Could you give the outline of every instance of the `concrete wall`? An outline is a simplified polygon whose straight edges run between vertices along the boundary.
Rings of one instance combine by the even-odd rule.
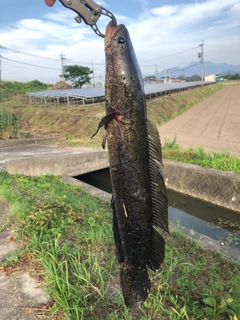
[[[240,212],[240,175],[231,172],[227,172],[211,169],[206,169],[195,165],[187,164],[171,160],[164,159],[163,165],[164,163],[163,171],[166,187],[175,191],[186,194],[229,209]]]
[[[207,169],[197,166],[164,159],[164,163],[163,172],[167,188],[180,192],[229,209],[240,212],[240,175],[229,172],[225,172],[211,169]],[[108,152],[104,151],[95,151],[86,153],[67,155],[59,155],[55,157],[40,157],[32,159],[17,160],[5,162],[7,172],[11,174],[18,174],[35,176],[49,174],[75,176],[86,173],[106,168],[109,166],[108,156]]]
[[[6,169],[9,174],[18,174],[34,176],[45,175],[45,174],[62,175],[76,176],[82,174],[106,168],[109,166],[108,157],[108,152],[104,151],[99,151],[97,152],[85,153],[81,154],[60,156],[56,157],[48,158],[27,159],[21,160],[7,161],[5,165],[6,165]]]
[[[182,226],[182,230],[191,240],[195,240],[202,246],[207,250],[210,250],[217,251],[228,258],[232,259],[233,260],[238,261],[240,255],[240,251],[236,248],[234,248],[227,246],[223,246],[220,241],[215,240],[209,237],[187,228],[183,227]],[[110,201],[112,195],[104,191],[68,176],[63,176],[62,178],[66,181],[72,184],[78,185],[82,187],[89,193],[104,200],[106,200]],[[170,233],[175,230],[180,228],[175,223],[170,221],[169,223],[169,227]]]
[[[36,144],[41,143],[52,142],[60,140],[66,140],[65,138],[57,137],[48,137],[44,138],[34,137],[34,138],[16,139],[12,139],[0,140],[0,147],[6,147],[23,145]]]

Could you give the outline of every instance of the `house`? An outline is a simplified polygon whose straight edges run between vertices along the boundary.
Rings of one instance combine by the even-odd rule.
[[[204,81],[214,81],[215,83],[217,75],[215,74],[211,74],[209,75],[208,75],[204,77]]]
[[[190,82],[201,81],[201,77],[199,75],[195,74],[189,77],[184,76],[186,75],[182,75],[177,78],[178,80],[178,82]]]
[[[155,83],[157,79],[156,78],[155,76],[146,76],[143,80],[143,81],[149,83],[153,83],[151,82]]]

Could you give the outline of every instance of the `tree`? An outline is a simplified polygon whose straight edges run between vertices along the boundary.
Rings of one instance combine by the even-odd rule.
[[[66,81],[70,81],[75,88],[81,88],[83,84],[88,83],[90,83],[91,78],[88,76],[94,72],[90,69],[90,68],[82,66],[76,65],[67,65],[69,66],[65,66],[65,70],[64,77]]]
[[[240,78],[240,74],[236,73],[237,74],[228,74],[222,77],[228,80],[239,80]]]

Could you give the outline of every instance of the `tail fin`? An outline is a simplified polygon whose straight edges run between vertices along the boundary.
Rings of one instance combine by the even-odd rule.
[[[146,299],[150,290],[150,281],[146,266],[145,268],[137,269],[130,266],[123,266],[121,267],[120,276],[120,283],[125,302],[126,306],[131,307],[140,307],[142,304]]]

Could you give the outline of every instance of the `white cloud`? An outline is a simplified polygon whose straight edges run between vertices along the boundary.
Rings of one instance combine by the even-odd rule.
[[[178,6],[173,6],[165,5],[165,6],[152,9],[151,12],[153,14],[159,16],[167,17],[173,14],[178,12],[179,8]]]
[[[217,0],[209,0],[201,3],[193,3],[185,5],[171,6],[166,6],[154,8],[148,12],[148,15],[145,14],[144,19],[136,23],[132,23],[129,27],[133,42],[139,59],[146,60],[146,56],[150,58],[161,57],[169,54],[173,51],[177,52],[188,46],[189,48],[194,47],[203,39],[207,40],[209,45],[219,39],[219,48],[222,44],[222,39],[227,35],[233,42],[231,47],[226,48],[219,53],[214,56],[209,57],[213,62],[221,56],[222,62],[230,62],[228,51],[235,51],[239,43],[239,37],[232,37],[236,29],[239,29],[239,19],[232,20],[235,15],[232,10],[233,7],[239,7],[239,0],[231,0],[227,1]],[[180,55],[174,59],[169,59],[169,63],[173,65],[185,64],[187,59],[191,61],[191,56],[188,54],[184,57]],[[239,57],[231,55],[232,63],[239,63]],[[216,28],[215,20],[223,20],[224,17],[224,21]],[[163,60],[163,64],[167,60]],[[141,58],[145,56],[145,59]]]
[[[57,12],[50,12],[46,14],[45,15],[44,17],[51,21],[60,22],[67,25],[71,24],[71,23],[73,19],[75,15],[76,17],[76,13],[71,10],[57,10]]]
[[[240,43],[239,39],[240,29],[239,19],[240,13],[240,0],[208,0],[184,4],[160,6],[147,10],[133,21],[130,16],[115,15],[119,23],[125,23],[129,30],[136,53],[144,72],[147,68],[154,69],[155,64],[168,68],[174,66],[185,66],[191,61],[197,61],[197,54],[200,49],[190,49],[199,45],[204,38],[204,45],[205,59],[217,63],[225,63],[240,64]],[[45,60],[38,60],[13,53],[0,51],[0,55],[6,55],[12,59],[23,61],[29,61],[34,64],[44,65],[55,68],[61,68],[59,56],[62,51],[68,59],[65,63],[88,62],[90,68],[92,63],[104,63],[104,45],[103,40],[95,35],[91,28],[83,23],[79,25],[74,20],[75,12],[64,9],[49,13],[42,19],[23,19],[12,25],[0,30],[0,44],[7,47],[33,53],[37,55],[59,59],[59,61],[53,62]],[[21,77],[31,80],[40,73],[29,71],[24,72],[19,68],[19,72],[6,66],[9,62],[3,61],[2,76],[8,78]],[[110,18],[102,16],[98,21],[99,28],[103,33]],[[53,71],[42,71],[40,80],[45,81],[48,77],[52,77]],[[100,66],[99,74],[104,74],[104,66]],[[149,5],[146,0],[138,0],[145,6]],[[59,72],[55,71],[57,77]],[[186,51],[180,54],[175,53]]]
[[[108,6],[105,2],[105,1],[104,1],[99,0],[95,2],[102,6],[106,8]]]

